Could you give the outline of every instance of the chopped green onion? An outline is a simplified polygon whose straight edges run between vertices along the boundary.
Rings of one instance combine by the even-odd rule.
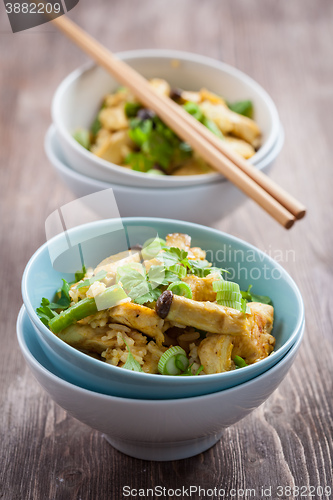
[[[158,370],[160,374],[165,375],[178,375],[186,370],[189,366],[189,362],[185,351],[179,346],[175,346],[168,349],[161,357],[158,364]]]
[[[248,365],[243,358],[237,355],[236,355],[233,360],[237,368],[242,368],[248,366]]]
[[[189,299],[192,299],[192,291],[190,287],[187,283],[180,281],[172,283],[168,286],[168,290],[172,291],[173,294],[183,296]]]
[[[238,292],[224,291],[220,291],[222,292],[217,292],[216,299],[218,301],[236,301],[240,302],[242,297],[240,293]]]
[[[213,282],[213,290],[216,292],[225,292],[229,291],[232,292],[240,292],[240,288],[238,284],[233,282],[221,280],[219,280]]]
[[[73,134],[73,138],[82,146],[86,149],[89,150],[91,144],[90,141],[90,134],[88,130],[80,128],[81,129],[77,129]]]
[[[141,253],[144,260],[149,260],[154,258],[162,249],[162,247],[166,245],[166,241],[158,237],[154,238],[148,239],[144,244]]]
[[[126,341],[123,339],[126,345],[128,351],[128,355],[125,364],[121,367],[129,370],[139,372],[143,372],[143,371],[140,364],[134,357],[131,352],[129,347]]]
[[[221,139],[224,139],[224,137],[221,131],[214,121],[211,120],[205,117],[203,119],[203,125],[207,128],[215,135]]]
[[[195,374],[192,373],[192,367],[194,363],[190,364],[192,365],[187,366],[189,367],[182,373],[178,375],[180,376],[195,376],[199,375],[204,368],[203,364],[202,366],[201,364]]]
[[[199,121],[202,121],[204,118],[204,116],[200,108],[196,103],[189,101],[183,105],[183,106],[186,111]]]
[[[218,304],[221,305],[225,307],[232,308],[237,310],[242,311],[242,306],[241,302],[235,301],[222,301]]]
[[[166,174],[160,170],[156,168],[151,168],[153,169],[148,170],[146,173],[150,175],[165,176]]]
[[[186,267],[185,267],[180,264],[175,264],[169,267],[169,271],[173,272],[175,274],[181,278],[185,277],[187,275],[187,271]]]

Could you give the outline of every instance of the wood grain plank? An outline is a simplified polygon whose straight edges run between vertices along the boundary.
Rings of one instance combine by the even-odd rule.
[[[45,27],[14,35],[10,34],[6,17],[0,15],[0,136],[2,140],[0,151],[0,189],[1,229],[0,233],[1,329],[0,391],[2,396],[0,419],[0,498],[6,500],[121,499],[124,484],[136,488],[198,486],[205,488],[254,488],[260,499],[258,487],[297,486],[332,486],[333,428],[332,408],[333,348],[331,295],[333,263],[331,133],[333,126],[333,61],[331,50],[333,43],[333,4],[329,1],[294,0],[290,2],[199,0],[141,0],[137,3],[127,0],[89,2],[81,0],[70,16],[115,51],[154,46],[193,51],[223,60],[248,73],[267,89],[276,102],[286,134],[285,146],[272,173],[273,178],[306,203],[309,209],[308,216],[287,233],[249,200],[227,219],[219,221],[217,227],[249,241],[279,259],[298,284],[304,297],[307,325],[305,338],[298,357],[289,375],[267,402],[238,424],[226,430],[220,443],[205,453],[187,460],[164,463],[136,460],[118,453],[96,432],[76,421],[55,405],[37,384],[25,366],[15,338],[15,320],[21,303],[20,279],[27,260],[44,239],[44,221],[52,211],[73,198],[49,166],[43,151],[44,134],[51,120],[49,108],[53,93],[63,77],[87,59],[55,31]]]

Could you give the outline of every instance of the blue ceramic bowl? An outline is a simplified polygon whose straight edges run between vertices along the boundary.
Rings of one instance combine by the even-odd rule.
[[[142,218],[125,218],[104,220],[79,226],[58,235],[42,246],[32,257],[26,267],[22,281],[22,292],[24,304],[44,353],[60,375],[69,382],[93,391],[120,397],[143,399],[171,399],[192,397],[216,392],[236,386],[256,377],[272,367],[285,355],[301,334],[304,321],[304,306],[299,290],[287,272],[272,258],[244,241],[216,230],[195,224],[166,219]],[[90,357],[68,345],[51,332],[40,320],[35,311],[43,296],[51,300],[63,277],[69,281],[73,280],[73,272],[79,268],[82,255],[87,266],[94,266],[104,258],[148,239],[157,234],[161,237],[173,232],[188,233],[192,238],[192,246],[199,246],[207,251],[207,258],[217,266],[229,269],[229,279],[237,281],[243,289],[247,289],[249,284],[253,284],[253,293],[270,296],[274,303],[275,316],[273,333],[276,339],[275,351],[264,360],[239,370],[218,374],[195,377],[174,377],[133,372],[119,368]]]

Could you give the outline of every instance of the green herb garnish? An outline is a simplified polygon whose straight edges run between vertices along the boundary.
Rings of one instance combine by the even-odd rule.
[[[227,103],[229,109],[237,113],[252,119],[253,117],[253,105],[252,101],[248,100],[243,100],[245,101],[239,101],[232,103]]]
[[[270,305],[273,305],[273,303],[269,296],[265,296],[253,294],[251,291],[252,287],[250,284],[247,291],[241,291],[241,294],[244,300],[251,302],[257,302]]]
[[[124,110],[127,117],[130,118],[135,117],[140,109],[142,108],[142,105],[138,103],[130,102],[126,102]]]
[[[123,339],[126,345],[128,351],[128,355],[125,364],[121,367],[129,370],[139,372],[143,372],[143,371],[139,362],[136,360],[135,359],[131,352],[129,347],[126,341]]]

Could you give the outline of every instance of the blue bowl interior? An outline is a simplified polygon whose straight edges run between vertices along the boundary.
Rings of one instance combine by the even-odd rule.
[[[219,231],[195,224],[165,219],[139,218],[105,220],[76,227],[55,237],[36,252],[27,265],[22,282],[22,291],[24,303],[30,318],[40,331],[41,336],[62,344],[61,348],[70,353],[75,350],[53,335],[40,321],[35,312],[40,303],[42,296],[52,300],[55,292],[61,284],[61,278],[73,281],[73,273],[82,267],[82,261],[87,266],[94,266],[108,256],[124,250],[134,245],[144,243],[147,239],[157,236],[164,238],[168,233],[177,232],[188,233],[192,238],[192,246],[198,246],[206,250],[208,259],[215,265],[229,270],[228,280],[237,281],[245,291],[251,283],[253,293],[270,296],[274,304],[275,314],[273,333],[276,339],[275,351],[267,358],[259,363],[235,372],[206,376],[207,381],[213,377],[223,378],[228,386],[243,382],[258,374],[258,368],[262,372],[271,366],[275,357],[280,358],[285,354],[295,341],[300,331],[304,318],[303,302],[297,287],[285,270],[270,257],[247,243]],[[196,381],[191,377],[160,377],[158,379],[168,379],[168,384],[192,384]],[[75,351],[89,363],[105,365],[97,360]],[[131,377],[144,376],[148,378],[155,377],[131,372],[122,375],[126,378]],[[115,369],[107,364],[106,369]],[[227,387],[219,385],[219,390]]]

